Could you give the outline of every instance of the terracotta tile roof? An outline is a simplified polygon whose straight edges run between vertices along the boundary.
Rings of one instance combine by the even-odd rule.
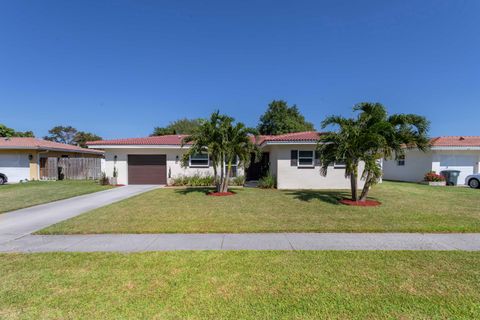
[[[119,139],[95,141],[86,143],[89,146],[116,145],[181,145],[182,139],[188,135],[165,135],[163,136],[155,136],[139,138],[133,138]],[[261,135],[256,137],[252,137],[252,142],[255,142],[260,145],[265,142],[275,141],[279,142],[312,141],[316,141],[321,133],[310,131],[308,132],[302,132],[279,135]]]
[[[273,135],[259,136],[260,144],[264,142],[287,142],[292,141],[290,142],[303,141],[316,141],[320,138],[321,133],[313,131],[309,131],[305,132],[301,132],[291,133],[279,135]]]
[[[165,135],[163,136],[155,136],[139,138],[133,138],[119,139],[96,141],[88,142],[87,146],[118,145],[176,145],[180,146],[183,138],[188,135]],[[306,132],[301,132],[278,135],[260,135],[256,137],[252,137],[252,141],[260,145],[266,142],[307,142],[316,141],[322,133],[313,131],[308,131]],[[447,136],[443,137],[437,137],[431,139],[432,146],[437,147],[445,146],[448,147],[456,146],[465,147],[471,146],[480,147],[480,136]],[[30,138],[22,138],[26,140]]]
[[[431,138],[431,145],[434,147],[480,147],[480,136],[445,136],[441,137]]]
[[[0,149],[15,149],[42,150],[63,151],[80,153],[84,153],[103,154],[103,151],[83,148],[76,146],[60,143],[44,140],[36,138],[26,137],[14,137],[8,138],[0,137]]]
[[[139,138],[129,138],[121,139],[105,140],[88,142],[87,145],[90,146],[113,145],[182,145],[182,139],[188,135],[165,135],[163,136],[154,136]]]

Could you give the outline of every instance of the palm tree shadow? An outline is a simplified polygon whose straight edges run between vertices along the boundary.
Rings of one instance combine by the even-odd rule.
[[[213,189],[215,188],[203,187],[187,187],[185,188],[177,189],[176,188],[175,193],[183,195],[186,195],[194,193],[200,193],[207,194],[215,190]]]
[[[319,200],[326,203],[332,204],[339,205],[339,200],[350,197],[350,193],[347,191],[333,191],[303,190],[299,190],[295,191],[290,191],[285,194],[292,196],[294,198],[302,201],[309,202],[313,200]]]
[[[206,195],[216,191],[214,187],[187,187],[185,188],[177,189],[174,191],[178,194],[185,195],[197,193],[202,193]],[[235,194],[238,192],[229,188],[229,190],[228,191]]]

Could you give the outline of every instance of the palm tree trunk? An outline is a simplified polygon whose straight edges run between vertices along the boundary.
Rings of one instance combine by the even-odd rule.
[[[352,199],[353,201],[357,201],[358,197],[358,190],[357,192],[358,187],[357,176],[356,172],[352,172],[350,175],[351,189],[351,193]]]
[[[362,191],[361,194],[359,201],[364,202],[367,200],[369,190],[370,190],[371,183],[367,181],[366,181]]]
[[[364,202],[367,200],[368,193],[370,189],[371,183],[372,185],[371,180],[372,180],[370,172],[369,174],[368,172],[367,177],[364,186],[361,193],[359,201]]]
[[[212,162],[214,174],[214,184],[217,191],[219,190],[219,185],[218,174],[217,163],[214,162],[213,164]]]
[[[224,169],[225,157],[223,153],[222,152],[220,167],[221,167],[220,170],[221,174],[220,175],[220,181],[218,189],[217,187],[217,192],[223,192],[224,185],[223,187],[224,181]]]
[[[231,162],[229,162],[227,166],[227,168],[226,173],[224,178],[225,180],[223,184],[223,188],[221,192],[228,192],[228,184],[231,171]]]

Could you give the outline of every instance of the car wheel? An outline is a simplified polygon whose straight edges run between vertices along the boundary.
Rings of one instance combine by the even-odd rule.
[[[474,179],[470,179],[468,184],[471,188],[475,188],[475,189],[480,187],[480,181],[478,179],[472,178]]]

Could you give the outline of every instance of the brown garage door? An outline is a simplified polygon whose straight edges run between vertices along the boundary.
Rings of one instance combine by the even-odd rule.
[[[128,180],[129,184],[166,184],[166,155],[128,155]]]

